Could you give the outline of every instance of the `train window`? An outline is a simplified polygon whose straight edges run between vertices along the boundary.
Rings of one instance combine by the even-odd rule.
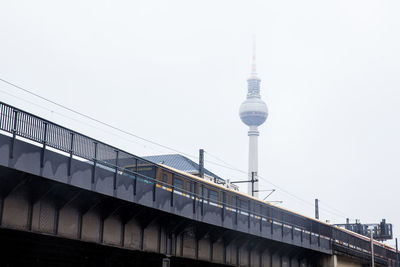
[[[237,207],[237,197],[233,196],[231,198],[231,203],[230,203],[232,207]]]
[[[224,199],[225,205],[226,203],[229,207],[231,204],[231,196],[229,194],[225,194],[225,201]]]
[[[162,181],[166,183],[167,183],[167,178],[168,178],[167,174],[162,174]]]
[[[191,192],[193,192],[193,183],[186,181],[186,191]]]
[[[203,197],[208,198],[208,189],[204,187],[203,187],[202,191],[203,189],[202,193]]]
[[[212,201],[218,201],[218,191],[213,190],[209,189],[209,194],[208,198]]]
[[[242,199],[238,199],[239,205],[240,208],[246,211],[247,211],[249,207],[248,206],[248,201]]]
[[[271,208],[269,206],[263,205],[261,208],[261,214],[264,216],[269,217],[267,218],[271,217],[270,212]]]
[[[178,178],[174,178],[174,187],[177,188],[183,189],[183,180]]]

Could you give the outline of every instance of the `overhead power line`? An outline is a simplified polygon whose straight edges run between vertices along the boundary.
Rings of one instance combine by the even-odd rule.
[[[125,136],[123,136],[114,132],[109,131],[94,125],[95,124],[90,124],[66,115],[38,104],[27,100],[23,98],[3,90],[0,90],[0,93],[10,96],[19,100],[30,104],[41,109],[51,112],[52,114],[56,114],[67,119],[78,123],[83,124],[86,126],[89,126],[95,129],[117,137],[129,142],[134,142],[132,139],[129,139]],[[139,145],[148,148],[152,149],[156,151],[161,152],[161,150],[155,149],[149,146],[144,145],[143,143],[135,142]]]
[[[258,178],[278,189],[280,191],[293,198],[312,207],[314,207],[314,203],[311,202],[297,196],[293,194],[281,187],[272,182],[268,179],[258,174]],[[320,207],[320,210],[326,211],[325,212],[338,217],[346,218],[349,217],[345,215],[342,212],[327,205],[323,201],[325,207]],[[222,162],[228,166],[222,166],[224,167],[232,170],[237,171],[246,175],[249,173],[245,171],[237,168],[216,156],[207,151],[205,151],[208,155]]]
[[[100,124],[118,131],[130,136],[134,137],[147,142],[164,148],[187,156],[189,157],[196,158],[195,156],[182,152],[173,148],[142,137],[122,129],[105,122],[99,120],[93,117],[80,112],[66,106],[44,97],[40,95],[22,87],[17,85],[2,78],[0,78],[0,82],[1,81],[7,84],[25,92],[41,99],[50,103],[51,103],[56,106],[60,107],[73,113]]]
[[[163,148],[186,156],[192,158],[196,159],[199,157],[178,150],[146,138],[137,135],[105,122],[99,120],[93,117],[80,112],[66,106],[58,103],[48,98],[42,96],[25,88],[15,84],[0,77],[0,81],[22,91],[52,104],[75,114],[115,130],[130,136]],[[214,158],[223,163],[222,164],[207,160],[204,161],[224,168],[233,170],[239,172],[243,174],[248,175],[249,174],[245,171],[237,168],[233,165],[228,163],[220,158],[213,155],[208,152],[205,152],[209,155]],[[262,176],[258,175],[258,178],[270,184],[284,193],[291,197],[311,206],[314,206],[314,204],[295,195],[286,190],[279,186],[278,186]],[[319,208],[333,215],[346,218],[346,216],[339,215],[339,214],[328,210],[324,208]],[[47,109],[31,102],[23,100],[27,102],[45,109]],[[68,117],[61,114],[63,116],[76,121],[76,120]]]
[[[335,208],[329,205],[324,201],[321,201],[319,198],[319,202],[323,204],[322,205],[333,211],[337,212],[337,213],[341,214],[341,217],[346,218],[351,218],[338,209]]]

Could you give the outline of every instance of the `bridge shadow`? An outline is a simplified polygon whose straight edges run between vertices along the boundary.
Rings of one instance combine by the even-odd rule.
[[[129,266],[142,267],[161,267],[164,256],[156,253],[130,250],[87,242],[22,231],[0,228],[0,236],[1,266],[8,267],[26,266],[39,267],[62,267],[66,266],[121,267]],[[226,266],[202,261],[186,259],[184,258],[170,257],[171,266],[178,267],[182,267],[186,266],[197,267],[203,266],[208,267],[213,267]]]

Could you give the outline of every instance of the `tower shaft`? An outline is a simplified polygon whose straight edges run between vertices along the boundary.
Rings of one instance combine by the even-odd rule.
[[[250,126],[249,129],[248,133],[249,139],[249,156],[248,169],[249,181],[253,178],[256,182],[254,182],[254,187],[253,189],[253,185],[249,182],[248,188],[248,194],[252,196],[252,190],[254,189],[254,197],[258,197],[259,184],[258,181],[258,138],[259,134],[258,127],[256,126]],[[254,172],[254,177],[253,177],[252,176]]]

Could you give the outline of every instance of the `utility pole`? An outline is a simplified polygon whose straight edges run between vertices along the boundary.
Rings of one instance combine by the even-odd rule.
[[[396,249],[396,267],[399,267],[399,257],[398,246],[398,242],[396,237],[395,241]]]
[[[200,149],[199,152],[199,177],[204,178],[204,149]]]
[[[254,191],[255,193],[254,188],[254,178],[255,172],[251,172],[251,181],[252,195],[254,198]]]
[[[376,266],[374,264],[374,248],[373,233],[373,229],[371,229],[370,232],[371,249],[371,267],[372,267]]]
[[[317,199],[315,199],[315,218],[318,219],[319,219],[319,209],[318,204],[319,200]]]

